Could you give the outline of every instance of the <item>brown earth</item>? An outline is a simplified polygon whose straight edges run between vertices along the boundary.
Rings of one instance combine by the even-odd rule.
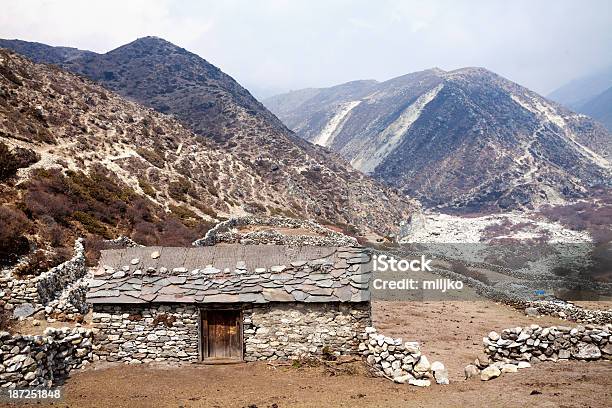
[[[297,368],[256,363],[222,366],[191,365],[178,367],[164,365],[148,366],[118,366],[97,364],[84,371],[72,375],[64,385],[65,400],[54,405],[61,407],[256,407],[379,407],[400,406],[433,407],[490,406],[589,407],[612,407],[612,365],[611,361],[544,363],[486,382],[475,379],[464,381],[461,369],[481,352],[482,336],[493,330],[535,323],[542,325],[569,324],[553,318],[529,318],[509,307],[491,302],[462,302],[375,302],[374,307],[375,325],[385,334],[422,342],[422,350],[432,361],[440,359],[449,367],[451,384],[447,386],[433,385],[426,389],[392,383],[384,379],[371,377],[360,363],[343,365],[343,371],[333,376],[322,367]]]

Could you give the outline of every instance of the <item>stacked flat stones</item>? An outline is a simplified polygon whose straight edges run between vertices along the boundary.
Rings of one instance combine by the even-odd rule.
[[[542,361],[555,361],[572,359],[585,360],[596,360],[601,358],[612,359],[612,344],[610,340],[612,325],[600,327],[589,325],[572,328],[564,326],[554,326],[543,328],[537,325],[532,325],[528,327],[517,327],[503,330],[501,335],[494,331],[490,332],[488,336],[483,338],[486,353],[489,361],[477,361],[475,365],[466,366],[466,377],[471,377],[480,373],[482,381],[497,377],[505,372],[514,372],[518,369],[525,368]]]
[[[612,311],[608,310],[592,310],[583,308],[564,301],[534,301],[529,303],[525,310],[526,314],[531,315],[549,315],[585,324],[601,325],[612,324]]]
[[[407,383],[413,385],[423,387],[430,386],[432,378],[439,384],[449,384],[448,373],[441,361],[430,363],[426,356],[421,354],[419,342],[402,342],[401,338],[394,339],[379,333],[372,327],[367,327],[365,331],[365,341],[359,344],[359,351],[365,357],[368,364],[374,368],[375,372],[401,384]]]
[[[194,242],[194,246],[209,246],[221,243],[238,243],[246,245],[263,244],[298,246],[308,245],[333,247],[344,246],[354,246],[358,244],[356,239],[324,227],[310,220],[304,220],[282,217],[260,217],[247,216],[231,218],[218,224],[207,232],[205,237]],[[274,227],[288,229],[299,229],[308,231],[313,234],[297,234],[287,235],[274,231],[255,231],[244,233],[237,232],[237,228],[245,226],[255,226]]]
[[[154,264],[160,253],[147,248],[122,250],[122,260],[128,261],[125,257],[135,253],[147,254],[150,259],[132,258],[126,264],[113,266],[102,264],[101,268],[89,282],[88,302],[95,304],[144,304],[152,302],[197,303],[257,303],[280,302],[362,302],[370,300],[369,283],[371,275],[370,255],[361,247],[340,247],[336,248],[324,248],[326,255],[316,259],[290,261],[285,264],[267,267],[247,267],[249,259],[236,261],[234,270],[217,268],[212,264],[202,265],[193,269],[182,266],[203,259],[210,261],[211,251],[207,248],[179,249],[169,247],[170,252],[189,251],[194,261],[184,261],[184,254],[176,267],[165,267],[160,260],[156,268],[148,265]],[[254,254],[260,253],[267,249],[274,253],[274,246],[259,246],[245,247],[228,245],[222,248],[214,247],[216,254],[230,254],[240,248]],[[111,251],[103,251],[103,257],[113,255]]]
[[[11,270],[5,271],[0,279],[0,305],[6,310],[14,310],[14,318],[24,318],[33,314],[56,301],[65,290],[75,282],[84,277],[87,271],[85,264],[85,253],[82,239],[78,238],[75,243],[75,254],[73,258],[37,276],[20,280],[14,276]],[[84,302],[83,292],[75,294]],[[55,310],[51,308],[50,313],[61,312],[63,310]],[[65,307],[72,309],[69,304]],[[67,293],[66,298],[71,296]]]
[[[81,368],[92,359],[92,331],[84,328],[71,329],[67,328],[59,329],[47,328],[42,336],[32,336],[12,335],[7,332],[0,332],[0,387],[49,387],[55,385],[67,376],[70,370]]]

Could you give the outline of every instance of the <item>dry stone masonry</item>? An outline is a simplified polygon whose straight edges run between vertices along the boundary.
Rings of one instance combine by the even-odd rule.
[[[488,380],[496,377],[506,372],[515,372],[519,369],[526,368],[543,361],[554,361],[573,359],[583,360],[612,359],[612,344],[610,340],[612,325],[598,327],[593,325],[579,326],[573,328],[564,326],[554,326],[543,328],[535,324],[528,327],[517,327],[503,330],[501,335],[494,331],[490,332],[488,336],[483,338],[486,353],[489,361],[476,361],[476,364],[467,366],[465,370],[466,379],[480,374],[481,380]]]
[[[47,328],[42,336],[32,336],[12,335],[7,332],[0,332],[0,387],[49,387],[59,384],[65,378],[71,370],[80,368],[92,360],[92,330],[81,328],[71,329],[67,328],[59,329]]]
[[[125,307],[108,305],[96,308],[92,320],[98,330],[95,339],[94,360],[100,360],[112,362],[120,361],[132,364],[138,364],[156,361],[190,361],[194,362],[198,360],[198,311],[195,306],[169,305],[156,305],[148,306],[134,305],[130,307]]]
[[[197,361],[202,357],[201,312],[229,308],[240,311],[243,343],[243,357],[245,361],[288,359],[331,353],[339,355],[357,353],[362,334],[371,321],[369,282],[371,277],[370,254],[362,247],[298,247],[271,245],[226,245],[191,248],[130,248],[119,250],[102,251],[100,264],[89,283],[88,301],[93,305],[93,322],[98,330],[96,337],[96,359],[137,364],[153,361]]]
[[[206,233],[205,237],[194,242],[194,246],[209,246],[221,243],[238,243],[246,245],[261,244],[290,245],[294,247],[307,245],[312,246],[357,246],[356,239],[324,227],[310,220],[304,220],[282,217],[248,217],[236,217],[220,223]],[[240,232],[239,228],[248,226],[270,227],[270,230],[263,230],[247,232]],[[297,234],[285,234],[272,230],[275,228],[300,230],[304,232]]]
[[[9,270],[4,271],[0,279],[0,293],[4,308],[12,311],[15,318],[24,318],[29,316],[44,308],[48,316],[53,313],[75,313],[87,313],[87,305],[84,297],[85,291],[81,282],[87,271],[85,264],[84,248],[82,239],[78,239],[75,243],[75,254],[73,258],[35,277],[23,279],[18,278]]]
[[[358,347],[365,328],[371,324],[370,307],[367,303],[349,305],[340,303],[293,303],[273,305],[254,305],[244,311],[245,361],[295,359],[304,356],[332,353],[338,355],[359,354]]]
[[[359,350],[366,359],[367,363],[373,367],[375,373],[386,377],[400,384],[409,383],[407,384],[423,387],[430,386],[432,380],[439,384],[449,384],[448,373],[442,362],[437,361],[430,363],[426,356],[421,353],[419,342],[403,342],[401,338],[394,339],[381,334],[373,327],[366,327],[364,341],[359,344]]]

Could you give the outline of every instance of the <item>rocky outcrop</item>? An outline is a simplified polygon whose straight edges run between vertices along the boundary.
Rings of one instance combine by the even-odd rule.
[[[92,360],[92,339],[93,335],[91,330],[82,328],[69,329],[67,328],[59,329],[47,328],[42,336],[32,336],[12,335],[6,332],[0,332],[0,387],[16,388],[35,387],[49,387],[60,384],[68,375],[71,370],[78,369],[82,367]]]

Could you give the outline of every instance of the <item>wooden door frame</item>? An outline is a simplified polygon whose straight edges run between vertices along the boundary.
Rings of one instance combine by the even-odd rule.
[[[222,306],[214,306],[202,306],[198,308],[198,347],[199,361],[205,363],[207,362],[209,340],[208,337],[208,321],[207,316],[209,312],[238,311],[240,354],[240,359],[230,359],[224,360],[220,363],[244,362],[244,331],[243,327],[244,321],[243,308],[240,306],[230,306],[226,305]]]

